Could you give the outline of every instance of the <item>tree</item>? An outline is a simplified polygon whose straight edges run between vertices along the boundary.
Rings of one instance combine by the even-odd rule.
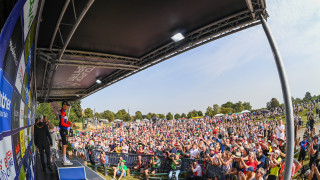
[[[188,118],[191,118],[195,116],[193,114],[191,110],[187,115]]]
[[[185,113],[182,113],[181,118],[186,118],[187,117]]]
[[[305,97],[304,96],[303,101],[308,102],[312,100],[312,96],[310,92],[306,92]]]
[[[216,114],[220,113],[220,106],[218,104],[214,104],[213,107],[213,115],[217,115]]]
[[[158,114],[158,117],[162,119],[166,118],[165,117],[165,115],[163,114]]]
[[[37,106],[37,110],[36,115],[38,117],[42,111],[42,115],[47,116],[47,119],[49,119],[51,123],[52,123],[57,126],[58,124],[59,126],[59,120],[57,116],[56,116],[52,110],[51,104],[49,103],[41,103]]]
[[[152,117],[150,116],[153,114],[149,113],[145,116],[146,119],[151,120]]]
[[[269,109],[277,107],[281,106],[280,105],[279,101],[275,98],[272,98],[270,102],[267,103],[267,108]]]
[[[221,105],[221,107],[228,108],[233,108],[234,106],[235,105],[231,102],[229,101],[226,103]]]
[[[131,117],[127,112],[126,115],[125,115],[123,120],[126,121],[131,121]]]
[[[227,108],[221,107],[220,113],[221,112],[223,114],[227,114],[235,112],[234,111],[234,109],[232,108]]]
[[[101,115],[97,112],[95,112],[94,117],[98,119],[102,118],[101,117]]]
[[[81,119],[82,115],[82,112],[81,101],[75,101],[70,105],[72,105],[71,110],[72,111],[74,112],[77,119]]]
[[[252,108],[251,104],[249,103],[251,102],[244,102],[243,105],[245,110],[251,110]]]
[[[167,121],[168,120],[172,120],[173,118],[173,116],[170,111],[166,116]]]
[[[208,106],[206,111],[205,115],[208,116],[212,117],[213,115],[213,108],[210,106]]]
[[[233,108],[235,111],[236,112],[240,112],[244,110],[245,109],[241,101],[240,101],[236,103],[235,103]]]
[[[90,108],[86,108],[85,111],[85,117],[88,118],[93,118],[93,110]]]
[[[115,118],[115,116],[113,112],[108,110],[105,111],[101,113],[100,112],[100,117],[103,119],[108,119],[109,121],[113,121]]]
[[[121,109],[123,110],[119,110],[115,115],[116,120],[117,119],[124,120],[125,116],[128,114],[125,109]]]
[[[134,120],[138,119],[142,120],[142,115],[141,111],[136,111],[134,119],[136,119]]]
[[[177,119],[181,118],[180,114],[176,113],[174,117],[176,119]]]
[[[197,112],[198,116],[203,116],[203,114],[201,110],[200,110]]]

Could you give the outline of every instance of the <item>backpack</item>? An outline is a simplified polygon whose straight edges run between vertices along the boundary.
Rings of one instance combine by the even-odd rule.
[[[269,157],[266,156],[265,162],[263,166],[264,169],[268,169],[270,162],[269,161]]]

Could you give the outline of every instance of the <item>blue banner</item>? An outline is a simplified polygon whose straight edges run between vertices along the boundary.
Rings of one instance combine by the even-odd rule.
[[[11,130],[11,108],[13,92],[13,89],[9,83],[5,78],[3,75],[3,72],[1,68],[0,70],[0,133],[4,132],[2,131],[7,131]]]

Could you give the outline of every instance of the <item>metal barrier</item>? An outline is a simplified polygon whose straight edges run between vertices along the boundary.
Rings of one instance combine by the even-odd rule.
[[[225,180],[225,172],[220,168],[205,162],[204,160],[198,159],[182,158],[181,171],[184,172],[191,172],[190,169],[190,165],[191,163],[196,161],[201,167],[202,168],[203,176],[217,177],[221,180]],[[142,162],[146,165],[148,164],[153,155],[134,154],[128,153],[107,153],[108,159],[108,164],[114,166],[118,164],[119,162],[119,158],[121,157],[126,161],[125,165],[129,167],[133,167],[135,166],[138,159],[138,156],[141,156]],[[161,165],[158,169],[163,172],[168,172],[172,169],[170,167],[171,161],[171,160],[165,156],[159,156],[159,157],[161,161]],[[100,153],[100,151],[95,151],[95,161],[97,162],[99,161],[98,157]],[[89,161],[89,158],[88,151],[84,151],[86,152],[86,157]]]

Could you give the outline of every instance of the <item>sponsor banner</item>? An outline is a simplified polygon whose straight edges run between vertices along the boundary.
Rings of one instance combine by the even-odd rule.
[[[26,39],[26,38],[31,27],[32,27],[33,21],[36,15],[38,6],[38,0],[27,0],[24,5],[23,9],[24,27],[24,39]],[[33,36],[29,38],[32,38],[33,40]]]
[[[23,158],[25,154],[25,138],[24,129],[20,131],[20,140],[21,154],[22,159]]]
[[[7,131],[11,130],[11,109],[12,103],[13,89],[9,83],[5,78],[3,75],[3,72],[0,68],[0,133],[4,132],[2,131]]]
[[[26,106],[29,106],[29,97],[30,87],[28,83],[26,85],[26,93],[24,98],[25,100]]]
[[[20,127],[20,104],[21,100],[16,90],[14,90],[13,97],[12,105],[11,116],[11,124],[12,130],[16,129]]]
[[[3,180],[12,180],[15,178],[16,174],[15,168],[14,165],[14,159],[13,155],[12,146],[11,136],[8,136],[4,138],[2,139],[4,140],[0,141],[0,179]]]
[[[20,168],[19,180],[25,180],[26,179],[25,174],[24,168],[22,164],[21,170]]]
[[[28,128],[25,128],[24,131],[24,138],[25,148],[28,148],[28,143],[29,145],[28,140]]]
[[[21,152],[20,139],[20,132],[15,133],[17,134],[12,135],[13,148],[14,152],[15,162],[17,172],[18,170],[19,169],[22,162]]]
[[[28,58],[31,57],[31,53],[33,53],[31,48],[34,41],[34,34],[35,20],[32,25],[29,33],[27,38],[25,42],[25,55],[26,59],[30,59]]]
[[[33,56],[33,46],[32,44],[29,55],[27,59],[26,66],[26,70],[27,78],[30,86],[30,84],[32,75],[31,77],[31,67]]]
[[[27,122],[28,112],[28,108],[29,107],[25,106],[24,115],[24,126],[27,126]]]
[[[31,125],[31,112],[32,111],[28,110],[27,119],[27,126]]]
[[[23,101],[21,99],[20,102],[20,114],[19,123],[19,127],[24,127],[24,115],[25,105]]]
[[[25,98],[27,91],[27,77],[26,73],[24,73],[24,77],[22,90],[21,95],[22,99],[26,99]]]
[[[22,54],[19,65],[16,78],[15,85],[21,95],[22,91],[22,89],[24,77],[25,71],[25,65],[24,58],[25,60],[24,54]]]
[[[3,63],[3,70],[8,74],[12,81],[15,81],[16,74],[20,59],[23,47],[22,33],[21,18],[19,17],[15,26],[11,37],[10,38],[6,51]]]

